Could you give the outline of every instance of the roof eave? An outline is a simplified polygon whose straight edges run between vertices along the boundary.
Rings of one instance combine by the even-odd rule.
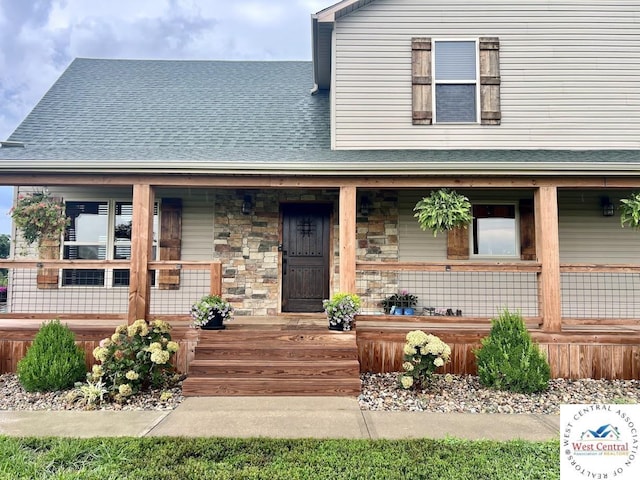
[[[96,166],[87,160],[75,160],[66,162],[34,160],[27,162],[22,161],[3,161],[0,167],[0,173],[40,175],[47,174],[152,174],[175,175],[181,174],[212,175],[223,175],[340,176],[371,176],[384,177],[414,175],[445,176],[451,175],[478,176],[555,176],[559,175],[571,177],[584,176],[611,176],[640,175],[640,164],[620,162],[571,162],[550,164],[541,162],[511,162],[503,164],[492,162],[479,162],[471,164],[467,162],[397,162],[393,163],[329,162],[300,163],[292,167],[291,163],[279,162],[240,164],[236,162],[177,162],[155,161],[133,163],[129,160],[109,161],[107,165]]]

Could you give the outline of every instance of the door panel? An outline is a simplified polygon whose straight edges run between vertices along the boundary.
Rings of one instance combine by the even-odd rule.
[[[282,312],[319,312],[323,310],[322,301],[328,297],[329,291],[330,217],[331,206],[327,205],[309,204],[288,204],[283,206],[283,227],[282,276],[283,280],[282,299]]]

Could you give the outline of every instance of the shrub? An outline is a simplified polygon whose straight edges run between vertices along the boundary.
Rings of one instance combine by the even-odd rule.
[[[406,389],[416,386],[425,386],[436,369],[443,366],[450,360],[451,348],[436,336],[417,330],[407,333],[404,349],[404,359],[403,366],[404,372],[399,378],[400,385]]]
[[[489,336],[482,340],[482,346],[474,352],[477,359],[478,373],[480,382],[485,386],[501,390],[524,393],[538,392],[547,389],[550,376],[550,367],[545,357],[533,341],[520,314],[504,310],[497,319],[492,319],[492,326]]]
[[[88,383],[102,381],[105,387],[116,401],[123,401],[128,397],[148,388],[159,388],[169,384],[174,368],[171,362],[172,355],[177,352],[179,347],[177,343],[171,340],[170,332],[171,326],[166,322],[157,319],[148,324],[145,320],[136,320],[132,325],[119,325],[110,338],[103,339],[93,352],[94,358],[102,363],[95,366],[87,376]]]
[[[75,344],[75,334],[65,325],[61,325],[59,320],[53,320],[41,326],[24,358],[18,363],[17,370],[18,379],[24,388],[29,392],[40,391],[57,391],[72,387],[76,381],[82,380],[86,373],[85,354],[83,350]]]

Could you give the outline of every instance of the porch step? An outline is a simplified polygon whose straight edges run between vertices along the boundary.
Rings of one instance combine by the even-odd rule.
[[[188,377],[183,384],[183,395],[188,396],[257,395],[289,395],[296,396],[311,395],[350,396],[360,394],[359,366],[355,332],[331,332],[319,327],[299,329],[279,325],[228,329],[215,331],[202,331],[195,352],[195,356],[189,365]]]
[[[189,374],[195,376],[223,376],[246,377],[263,377],[286,376],[290,378],[324,377],[329,378],[350,377],[358,377],[360,368],[358,360],[338,360],[313,362],[309,361],[302,362],[298,360],[271,360],[265,363],[248,362],[244,360],[193,360],[190,366]]]
[[[350,379],[329,379],[325,378],[308,380],[294,379],[284,379],[278,376],[257,378],[230,378],[226,376],[220,377],[210,377],[188,378],[183,385],[183,395],[188,396],[358,396],[361,391],[360,378]]]

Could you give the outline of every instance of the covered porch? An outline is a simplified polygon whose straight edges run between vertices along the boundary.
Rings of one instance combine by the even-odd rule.
[[[8,268],[10,281],[6,306],[0,317],[2,371],[12,371],[42,320],[58,317],[77,331],[88,352],[118,324],[140,318],[169,320],[174,326],[174,336],[183,345],[177,367],[185,373],[195,357],[200,331],[189,328],[188,306],[204,294],[218,293],[233,302],[237,313],[227,332],[250,331],[256,324],[294,326],[306,322],[320,330],[324,321],[317,304],[300,311],[287,311],[282,295],[287,273],[287,253],[283,245],[282,205],[296,203],[327,205],[330,218],[328,240],[330,247],[323,296],[339,291],[355,292],[363,298],[363,310],[356,323],[357,356],[361,371],[395,371],[400,367],[405,332],[419,328],[439,336],[452,346],[453,357],[446,370],[455,373],[475,373],[473,350],[490,329],[490,320],[502,307],[521,311],[531,332],[547,354],[555,377],[640,378],[640,301],[635,300],[640,282],[640,269],[635,250],[616,252],[621,262],[591,262],[588,253],[580,257],[578,246],[569,261],[561,261],[563,208],[578,191],[590,198],[606,197],[628,192],[640,183],[637,178],[606,178],[598,176],[578,178],[434,177],[419,176],[394,179],[369,177],[237,176],[168,176],[114,177],[50,175],[38,178],[38,183],[63,190],[97,184],[100,189],[120,188],[131,192],[132,217],[129,259],[121,260],[0,259],[0,268]],[[510,192],[514,198],[530,198],[534,240],[526,256],[507,261],[425,254],[423,260],[406,260],[398,238],[408,238],[402,219],[402,192],[423,192],[442,187],[483,194],[479,198],[498,192]],[[195,190],[223,192],[222,198],[232,199],[233,206],[222,207],[220,200],[211,203],[217,226],[230,219],[229,208],[240,209],[248,195],[253,209],[234,229],[215,231],[209,253],[200,257],[186,248],[185,228],[178,239],[183,251],[174,259],[176,239],[165,243],[162,233],[154,244],[154,213],[159,191],[163,198],[167,191],[174,198]],[[127,288],[61,287],[60,272],[67,270],[129,270]],[[389,315],[381,304],[387,296],[405,288],[418,296],[414,315]],[[260,229],[271,232],[269,242],[234,245],[231,239],[245,228],[248,237]],[[268,258],[268,270],[247,274],[248,261],[260,248]],[[34,177],[8,176],[12,185],[34,185]],[[11,286],[20,278],[30,279],[33,286],[28,292]],[[269,208],[259,202],[270,195],[276,199]],[[604,237],[592,239],[603,249],[609,248]],[[154,258],[154,248],[164,249],[164,256]],[[168,288],[160,288],[158,278],[168,279]],[[260,274],[259,288],[248,283]],[[55,288],[42,287],[48,276]],[[518,231],[519,240],[532,233]],[[364,198],[369,203],[367,212],[363,209]]]

